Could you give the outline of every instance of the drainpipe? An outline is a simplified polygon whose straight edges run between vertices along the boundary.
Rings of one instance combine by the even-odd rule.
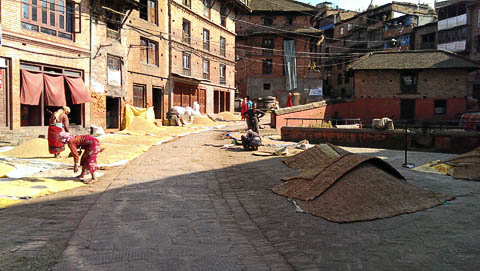
[[[89,20],[89,28],[90,34],[89,32],[90,37],[89,42],[89,85],[91,91],[92,85],[92,54],[92,41],[93,37],[92,32],[92,16],[90,13]],[[91,115],[92,108],[90,105],[90,116],[89,121],[91,126],[91,119],[92,113]],[[84,128],[86,128],[86,120],[84,123]]]
[[[173,102],[173,83],[171,77],[172,79],[171,73],[172,75],[172,54],[171,33],[171,4],[172,0],[167,1],[168,9],[168,24],[167,35],[168,41],[167,41],[169,53],[168,58],[168,80],[166,85],[168,89],[168,109],[167,113],[172,108]]]

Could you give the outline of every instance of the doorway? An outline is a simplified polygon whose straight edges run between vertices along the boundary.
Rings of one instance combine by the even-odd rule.
[[[7,128],[9,125],[8,116],[9,112],[8,111],[8,104],[9,82],[9,78],[8,74],[9,70],[9,65],[8,60],[4,59],[5,63],[5,66],[0,68],[0,129],[3,128]]]
[[[217,114],[219,113],[220,105],[220,91],[216,90],[214,92],[214,113]]]
[[[106,128],[109,129],[117,129],[119,128],[120,120],[120,98],[108,96],[106,98]]]
[[[403,99],[401,100],[400,111],[400,116],[402,120],[414,120],[415,118],[415,100],[413,99]]]
[[[152,87],[152,94],[153,104],[155,116],[156,119],[163,119],[163,113],[162,115],[163,109],[163,89],[161,88]]]

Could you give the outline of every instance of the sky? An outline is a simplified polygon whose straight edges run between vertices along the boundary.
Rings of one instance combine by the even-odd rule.
[[[296,0],[298,1],[311,4],[311,5],[315,5],[326,1],[331,2],[335,5],[337,5],[341,8],[348,10],[356,10],[360,9],[362,11],[366,9],[370,3],[371,0]],[[419,0],[421,1],[413,0],[395,0],[398,2],[427,3],[430,7],[434,8],[434,0]],[[375,5],[379,6],[388,3],[392,2],[392,0],[388,1],[389,0],[373,0],[373,5]]]

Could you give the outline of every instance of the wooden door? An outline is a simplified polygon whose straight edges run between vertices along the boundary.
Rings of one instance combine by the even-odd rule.
[[[231,95],[230,91],[227,91],[226,94],[225,102],[226,100],[226,106],[225,111],[231,111],[231,105],[230,100],[231,96],[229,95]]]
[[[199,89],[198,94],[198,102],[200,106],[200,112],[204,114],[206,113],[206,90],[204,89]]]
[[[220,91],[216,90],[214,92],[214,112],[215,114],[219,113],[220,105]]]
[[[9,126],[8,125],[8,120],[7,115],[8,117],[7,98],[8,89],[7,74],[7,69],[1,67],[0,72],[0,128]]]
[[[152,90],[153,106],[154,106],[155,118],[158,119],[163,119],[163,113],[162,115],[163,109],[163,89],[161,88],[155,88],[155,86]]]
[[[400,114],[402,120],[414,120],[415,118],[415,100],[413,99],[402,99],[401,102]]]
[[[224,112],[225,110],[225,93],[226,92],[222,91],[220,93],[220,112]]]

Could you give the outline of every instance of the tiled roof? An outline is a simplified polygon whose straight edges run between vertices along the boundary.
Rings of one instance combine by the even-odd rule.
[[[314,6],[300,2],[292,0],[250,0],[249,3],[250,8],[255,12],[270,11],[281,11],[286,12],[284,11],[310,12],[314,15],[316,9]]]
[[[391,70],[420,69],[440,69],[453,68],[476,69],[480,69],[480,64],[448,51],[438,50],[421,50],[419,51],[385,52],[376,52],[370,53],[360,58],[349,65],[347,69],[356,70]]]

